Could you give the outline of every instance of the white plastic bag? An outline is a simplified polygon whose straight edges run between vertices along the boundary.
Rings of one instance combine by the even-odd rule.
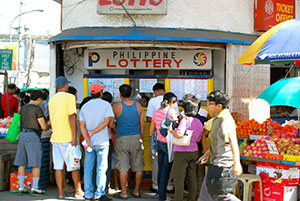
[[[166,137],[167,142],[168,154],[168,159],[169,163],[173,161],[174,156],[173,151],[173,145],[171,139],[172,134],[168,131],[168,133]]]
[[[70,144],[69,144],[66,151],[65,156],[67,162],[69,167],[75,169],[80,169],[80,160],[82,157],[82,153],[79,145],[75,146],[73,146]]]

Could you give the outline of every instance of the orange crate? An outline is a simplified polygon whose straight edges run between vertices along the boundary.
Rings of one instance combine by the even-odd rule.
[[[262,156],[263,158],[270,159],[279,160],[283,160],[283,156],[278,154],[263,153]]]

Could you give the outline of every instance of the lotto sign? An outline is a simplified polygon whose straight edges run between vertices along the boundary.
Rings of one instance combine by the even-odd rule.
[[[130,14],[166,14],[167,12],[166,6],[167,2],[167,0],[99,0],[97,5],[99,14],[126,14],[125,8]]]
[[[13,54],[13,50],[11,49],[0,49],[0,70],[11,70],[12,68]]]
[[[85,52],[85,67],[88,69],[147,69],[164,70],[179,70],[183,69],[204,70],[211,70],[212,66],[211,50],[95,50],[91,51],[87,50]]]

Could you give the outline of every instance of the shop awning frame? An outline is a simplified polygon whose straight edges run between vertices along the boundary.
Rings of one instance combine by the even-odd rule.
[[[57,42],[80,41],[107,41],[111,40],[132,41],[163,41],[186,42],[194,42],[217,43],[225,43],[251,45],[260,35],[245,34],[241,33],[218,31],[214,30],[196,29],[163,28],[137,27],[81,27],[79,28],[67,29],[63,31],[59,34],[51,38],[50,38],[49,42],[55,43]]]

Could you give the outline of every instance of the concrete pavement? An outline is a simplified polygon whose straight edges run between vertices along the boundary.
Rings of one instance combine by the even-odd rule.
[[[57,190],[55,186],[51,186],[47,188],[46,187],[46,192],[45,194],[37,195],[33,195],[25,194],[19,195],[15,193],[12,193],[8,191],[0,192],[0,200],[7,201],[58,201],[62,199],[56,199],[57,197]],[[128,201],[151,201],[158,200],[158,196],[156,195],[152,195],[154,194],[149,191],[141,191],[142,198],[133,198],[135,197],[129,195]],[[64,200],[85,200],[83,199],[77,199],[73,197],[75,193],[67,193],[67,198]],[[120,201],[120,199],[117,199],[113,197],[114,191],[110,191],[108,197],[112,198],[115,201]],[[129,189],[128,194],[130,194],[130,190]]]

